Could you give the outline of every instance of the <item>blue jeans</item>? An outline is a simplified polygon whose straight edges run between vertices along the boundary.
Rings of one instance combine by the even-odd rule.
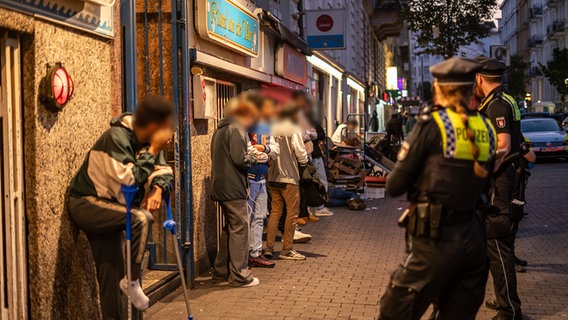
[[[268,199],[266,187],[266,180],[256,181],[250,180],[250,192],[248,200],[248,209],[250,220],[249,238],[250,254],[253,257],[257,257],[261,255],[262,251],[262,239],[264,223],[264,219],[267,217],[268,209],[267,203]]]

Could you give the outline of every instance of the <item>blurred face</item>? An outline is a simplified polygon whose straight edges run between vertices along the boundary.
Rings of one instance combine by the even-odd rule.
[[[297,97],[295,101],[298,107],[303,111],[308,114],[312,112],[311,104],[310,101],[306,100],[308,99],[304,97]]]
[[[353,124],[349,123],[348,122],[347,127],[349,131],[354,131],[356,130],[356,126]]]
[[[236,116],[235,119],[244,129],[248,129],[252,127],[258,122],[259,118],[258,113],[252,113],[252,112],[247,114]]]
[[[275,115],[276,111],[276,107],[274,102],[270,99],[266,99],[262,106],[261,111],[261,116],[264,120],[268,120],[272,119]]]
[[[145,127],[141,128],[139,127],[135,128],[136,135],[139,141],[143,143],[147,143],[151,141],[153,136],[159,131],[166,130],[173,130],[174,128],[173,116],[172,116],[162,123],[150,123]]]

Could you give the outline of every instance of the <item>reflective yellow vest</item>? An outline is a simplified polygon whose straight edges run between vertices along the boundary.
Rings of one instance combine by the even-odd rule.
[[[520,111],[517,103],[514,98],[510,95],[504,92],[497,92],[499,93],[494,93],[485,99],[483,103],[479,106],[478,110],[483,113],[486,108],[487,108],[490,102],[494,100],[495,97],[498,97],[509,104],[512,110],[513,118],[514,121],[520,121],[521,119]]]
[[[449,158],[465,160],[474,160],[472,153],[472,146],[467,133],[467,129],[463,123],[459,114],[447,108],[431,113],[440,130],[442,137],[443,154],[445,158]],[[496,150],[497,142],[495,129],[485,117],[478,114],[468,116],[468,124],[475,134],[475,141],[480,150],[478,161],[485,162],[493,158]]]

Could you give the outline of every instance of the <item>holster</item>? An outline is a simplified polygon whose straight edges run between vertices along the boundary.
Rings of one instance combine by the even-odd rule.
[[[433,240],[438,240],[440,236],[440,231],[443,212],[443,206],[441,205],[424,202],[424,203],[413,204],[407,209],[403,213],[399,219],[399,226],[406,227],[408,235],[415,237],[429,237]]]

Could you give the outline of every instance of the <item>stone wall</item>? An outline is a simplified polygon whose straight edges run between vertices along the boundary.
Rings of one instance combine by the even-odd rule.
[[[100,319],[95,269],[87,239],[72,224],[67,213],[66,202],[69,182],[83,161],[86,153],[101,133],[108,128],[110,118],[121,111],[122,94],[120,68],[113,66],[120,51],[115,48],[121,39],[111,40],[11,11],[0,8],[0,28],[9,29],[21,34],[23,54],[22,62],[23,68],[24,141],[26,204],[26,211],[28,226],[29,290],[31,318],[46,320]],[[46,65],[61,61],[75,81],[75,93],[63,111],[56,113],[47,110],[39,101],[38,92],[39,84],[46,71]],[[118,4],[115,9],[118,13]]]

